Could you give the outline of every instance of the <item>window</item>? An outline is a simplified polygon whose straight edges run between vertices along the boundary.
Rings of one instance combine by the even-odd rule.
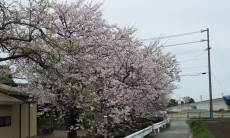
[[[11,125],[11,116],[4,116],[0,117],[0,127],[12,126]]]

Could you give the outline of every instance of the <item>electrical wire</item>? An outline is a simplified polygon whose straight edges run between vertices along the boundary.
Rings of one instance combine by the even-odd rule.
[[[203,55],[205,51],[206,50],[203,51],[197,55],[193,58],[181,61],[177,61],[179,62],[177,63],[188,62],[195,60],[204,60],[202,59],[196,59],[199,57]]]
[[[217,62],[222,68],[220,69],[224,70],[227,76],[230,77],[229,70],[225,67],[225,63],[224,65],[220,63],[222,62],[221,61],[215,53],[214,51],[213,54],[216,58],[214,58]]]
[[[201,33],[205,31],[202,30],[200,31],[198,31],[186,33],[179,34],[166,36],[158,37],[143,39],[140,40],[143,41],[147,41],[156,40],[168,38],[177,37],[183,36],[190,35],[198,33]]]
[[[181,55],[185,54],[198,53],[199,51],[199,55],[201,50],[203,54],[203,49],[198,49],[200,50],[192,50],[183,52],[175,53],[175,55]]]
[[[223,56],[224,61],[229,65],[230,65],[230,61],[228,59],[225,55],[223,51],[220,49],[218,49],[221,54],[219,55]]]
[[[195,76],[204,75],[208,73],[206,72],[204,72],[202,73],[189,74],[183,74],[179,76]]]
[[[218,51],[219,51],[221,56],[222,56],[222,59],[229,65],[230,65],[230,61],[228,59],[225,55],[221,48],[220,47],[220,46],[213,37],[212,40],[215,44],[216,48],[217,47],[219,48],[215,50]]]
[[[194,67],[184,68],[180,68],[183,69],[194,69],[207,68],[209,66],[196,66],[198,67]]]
[[[182,43],[173,44],[167,45],[162,45],[159,47],[168,47],[177,46],[190,44],[203,42],[207,40],[200,40],[198,41],[194,41]]]
[[[227,92],[227,89],[226,91],[225,86],[224,88],[222,84],[217,77],[213,74],[212,73],[213,77],[219,85],[221,89],[222,87],[223,91]]]
[[[201,33],[207,31],[205,30],[201,30],[201,31],[186,33],[174,35],[160,37],[144,39],[140,39],[143,41],[158,40],[167,38],[169,39],[175,37],[179,37],[193,34],[197,33]],[[194,41],[182,43],[175,44],[165,45],[166,44],[165,42],[162,46],[161,44],[160,47],[168,47],[184,45],[196,43],[198,43],[203,42],[208,40],[201,40],[199,41]],[[198,60],[200,59],[196,59],[205,53],[203,52],[208,49],[205,49],[205,50],[194,58],[188,60],[182,61],[181,61],[178,63],[183,62],[187,62],[193,60]],[[197,67],[181,68],[182,69],[197,69],[206,68],[209,66],[197,66]],[[195,74],[184,74],[179,76],[197,76],[203,74],[203,73],[197,73]],[[218,79],[214,76],[214,78],[221,88],[224,89],[225,92],[226,90]],[[229,64],[229,60],[227,60],[227,58],[223,55],[225,54],[220,55],[223,56],[225,61],[225,62]],[[191,53],[191,51],[187,51],[189,52],[183,52],[186,53]],[[226,68],[222,67],[224,68],[226,72],[228,72]],[[219,51],[222,53],[223,53],[223,51]],[[219,62],[218,62],[219,64],[221,63]],[[214,55],[216,56],[215,53]],[[203,72],[205,73],[207,72]]]

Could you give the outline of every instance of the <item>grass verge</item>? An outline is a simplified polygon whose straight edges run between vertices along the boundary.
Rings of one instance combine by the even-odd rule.
[[[187,123],[190,127],[192,134],[193,138],[214,138],[214,137],[211,133],[211,132],[198,122],[194,120],[188,120]]]

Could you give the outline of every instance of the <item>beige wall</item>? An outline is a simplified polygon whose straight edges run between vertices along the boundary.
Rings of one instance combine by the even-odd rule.
[[[0,116],[11,116],[12,112],[12,105],[1,105],[0,108]]]
[[[15,132],[13,130],[13,126],[11,125],[11,126],[4,127],[0,127],[0,137],[5,138],[14,138],[13,133],[11,132]],[[0,116],[11,116],[11,122],[12,125],[12,118],[11,114],[12,116],[12,105],[1,105],[0,108]]]
[[[30,112],[30,119],[31,117],[30,125],[31,129],[29,130],[31,131],[30,134],[32,136],[36,136],[37,134],[37,104],[31,104],[30,109],[31,107]]]
[[[37,117],[36,112],[37,114],[37,108],[36,104],[30,104],[30,136],[33,136],[37,135]],[[29,127],[28,129],[29,125],[28,127],[29,123],[28,125],[29,122],[28,117],[29,119],[28,114],[29,109],[28,102],[27,104],[23,104],[22,107],[22,138],[27,137],[29,135],[28,131]]]
[[[11,120],[12,118],[11,122],[12,120],[11,124],[13,128],[13,132],[15,132],[13,134],[14,138],[18,138],[19,136],[19,106],[21,105],[17,104],[12,106],[13,107],[12,110],[12,115]]]
[[[22,104],[21,107],[21,134],[22,138],[29,136],[28,135],[28,104]]]
[[[11,126],[7,127],[0,127],[0,137],[5,138],[18,138],[19,136],[19,109],[20,105],[18,104],[16,105],[0,105],[0,116],[11,116]],[[21,134],[22,138],[28,137],[28,121],[28,110],[29,104],[27,103],[25,103],[21,105]],[[37,134],[37,105],[35,104],[30,104],[30,136],[36,136]]]

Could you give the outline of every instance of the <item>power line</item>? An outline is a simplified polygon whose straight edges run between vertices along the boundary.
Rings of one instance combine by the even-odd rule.
[[[225,66],[225,64],[222,64],[221,61],[215,53],[214,51],[213,54],[216,58],[214,58],[221,67],[222,65],[222,68],[220,68],[226,72],[226,76],[227,74],[229,78],[230,74],[229,76],[229,71]]]
[[[202,73],[190,74],[185,74],[179,76],[195,76],[204,75],[208,72],[204,72]]]
[[[175,55],[181,55],[185,54],[198,53],[199,51],[199,55],[201,50],[203,54],[204,50],[205,49],[200,49],[198,50],[192,50],[183,52],[175,53]]]
[[[180,69],[194,69],[207,68],[209,66],[197,66],[195,67],[183,68]]]
[[[200,61],[205,59],[203,58],[199,59],[195,58],[194,59],[190,59],[181,61],[176,61],[179,63],[191,62],[196,60]]]
[[[201,33],[205,31],[202,30],[200,31],[198,31],[186,33],[179,34],[166,36],[158,37],[143,39],[140,40],[143,41],[147,41],[156,40],[168,38],[177,37],[183,36],[190,35],[198,33]]]
[[[200,40],[198,41],[194,41],[182,43],[173,44],[169,45],[162,45],[159,47],[168,47],[177,46],[189,44],[198,43],[206,41],[207,40]]]
[[[213,74],[213,76],[216,81],[222,89],[226,92],[228,91],[225,89],[225,88],[216,76]]]
[[[189,62],[195,60],[204,60],[202,59],[196,59],[205,53],[204,52],[203,50],[202,52],[197,55],[193,58],[181,61],[177,61],[180,63],[185,62]]]
[[[223,56],[223,59],[226,60],[224,61],[228,63],[226,64],[230,64],[229,60],[228,59],[225,55],[223,51],[221,49],[217,49],[219,50],[221,54],[219,55]]]
[[[224,53],[220,47],[220,46],[216,41],[216,40],[212,38],[214,40],[212,40],[215,44],[218,48],[219,47],[216,51],[218,51],[222,54],[220,54],[226,62],[228,64],[230,64],[230,62],[227,57],[226,57]]]

